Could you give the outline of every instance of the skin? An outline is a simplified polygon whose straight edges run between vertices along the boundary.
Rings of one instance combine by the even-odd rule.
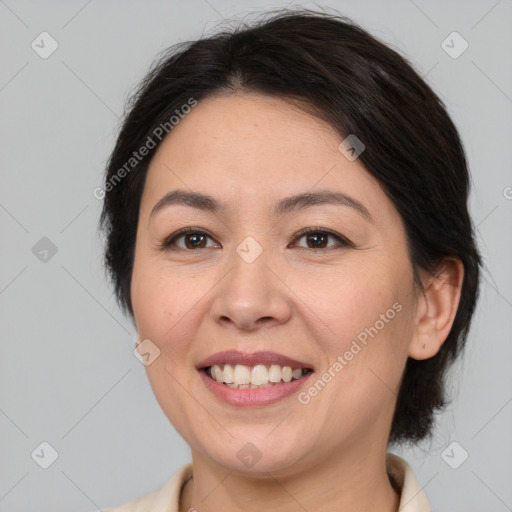
[[[201,511],[321,510],[398,511],[399,498],[387,478],[385,462],[387,442],[401,378],[408,357],[423,359],[434,356],[450,331],[460,296],[464,268],[458,260],[447,260],[440,278],[424,277],[425,291],[414,288],[403,222],[376,179],[368,173],[358,159],[350,162],[338,148],[342,138],[328,125],[280,99],[243,93],[205,98],[166,137],[150,163],[140,208],[131,291],[138,340],[151,339],[161,353],[146,369],[154,393],[165,414],[191,448],[195,476],[182,490],[180,512],[194,508]],[[240,408],[221,402],[205,386],[194,366],[206,357],[223,350],[274,351],[311,364],[317,376],[328,370],[365,328],[372,326],[396,301],[403,307],[306,406],[298,401],[296,394],[272,405]],[[288,195],[321,190],[342,192],[361,202],[371,212],[371,222],[349,206],[317,205],[276,217],[270,212],[274,203]],[[182,205],[172,205],[150,217],[150,211],[163,195],[174,189],[201,192],[229,204],[227,211],[214,213]],[[179,238],[174,249],[160,250],[158,245],[179,229],[191,226],[208,232],[206,239]],[[236,247],[250,235],[264,250],[254,262],[248,263],[237,254]],[[341,245],[335,237],[295,236],[301,229],[309,227],[328,229],[351,241],[355,247]],[[263,456],[249,469],[236,456],[247,442],[253,443]]]

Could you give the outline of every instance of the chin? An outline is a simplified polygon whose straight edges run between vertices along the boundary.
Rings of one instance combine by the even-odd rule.
[[[268,473],[279,473],[283,475],[296,472],[292,469],[297,467],[303,459],[308,458],[304,443],[289,437],[285,439],[280,438],[264,439],[265,434],[257,440],[254,436],[245,435],[234,437],[219,443],[214,446],[203,446],[201,452],[205,454],[215,463],[223,467],[239,474],[249,475],[256,478],[268,478]],[[265,429],[266,433],[272,430]]]

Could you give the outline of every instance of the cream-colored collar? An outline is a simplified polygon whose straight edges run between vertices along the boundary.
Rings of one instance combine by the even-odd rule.
[[[386,457],[386,462],[387,472],[390,478],[395,484],[399,490],[401,496],[399,508],[399,512],[432,512],[426,497],[415,476],[412,470],[405,460],[394,454],[388,453]]]

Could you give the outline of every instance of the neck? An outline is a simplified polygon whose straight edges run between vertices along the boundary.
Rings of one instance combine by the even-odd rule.
[[[240,474],[222,467],[192,451],[194,475],[184,488],[180,499],[180,512],[194,511],[209,512],[224,510],[232,512],[259,512],[266,509],[294,512],[298,510],[320,510],[324,512],[345,511],[363,511],[398,512],[400,497],[391,485],[386,471],[385,452],[373,449],[365,453],[346,453],[333,455],[321,464],[317,464],[296,473],[287,469],[286,474],[278,472],[268,472],[254,477]]]

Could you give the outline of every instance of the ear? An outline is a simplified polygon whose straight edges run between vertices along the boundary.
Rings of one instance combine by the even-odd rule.
[[[459,304],[464,275],[464,268],[462,262],[457,258],[450,257],[443,260],[439,266],[439,273],[437,277],[429,276],[424,284],[424,289],[420,294],[417,302],[415,330],[409,348],[408,357],[419,360],[427,359],[436,355],[450,332]]]

